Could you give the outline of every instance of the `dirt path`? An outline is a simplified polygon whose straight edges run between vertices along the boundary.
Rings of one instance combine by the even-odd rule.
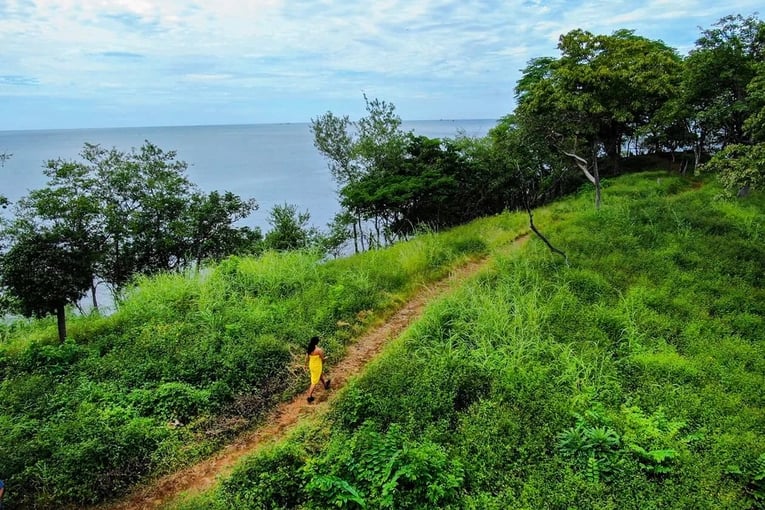
[[[146,487],[111,505],[98,507],[104,510],[156,509],[170,502],[183,493],[199,493],[212,487],[220,477],[228,474],[241,458],[249,454],[261,444],[282,438],[302,417],[312,415],[325,409],[332,393],[318,388],[315,393],[316,401],[313,405],[306,402],[306,392],[289,402],[281,404],[265,418],[263,426],[243,434],[232,443],[213,456],[183,470],[164,477]],[[328,371],[334,390],[344,387],[350,377],[359,373],[367,363],[381,351],[386,342],[397,337],[421,315],[428,303],[453,289],[487,265],[488,259],[473,261],[453,270],[448,277],[425,286],[418,292],[404,306],[389,317],[385,323],[367,332],[348,348],[346,356]],[[513,245],[521,244],[529,238],[525,234],[515,239]]]

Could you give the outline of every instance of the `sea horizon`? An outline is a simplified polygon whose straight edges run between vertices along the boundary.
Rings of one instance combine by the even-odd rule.
[[[312,123],[310,119],[306,121],[255,122],[252,123],[190,124],[159,125],[127,126],[74,127],[31,128],[17,129],[0,129],[0,134],[13,133],[38,132],[71,131],[114,130],[131,129],[159,129],[192,128],[235,127],[266,126],[303,125],[308,125]],[[402,119],[402,124],[437,122],[454,122],[458,123],[467,122],[498,122],[499,118],[494,119],[488,118],[443,118],[441,119]],[[0,146],[0,155],[4,152]]]

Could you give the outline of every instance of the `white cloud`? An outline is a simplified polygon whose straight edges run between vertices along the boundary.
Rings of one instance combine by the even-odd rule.
[[[748,0],[736,0],[726,5],[700,0],[648,0],[638,7],[630,1],[498,0],[383,0],[362,3],[343,0],[218,0],[214,2],[170,0],[7,0],[0,4],[0,68],[5,76],[17,77],[0,83],[0,97],[40,97],[76,101],[79,106],[99,102],[110,105],[155,104],[158,114],[198,105],[200,109],[220,110],[221,101],[283,101],[285,106],[279,110],[290,118],[265,120],[305,120],[331,105],[360,103],[361,89],[370,90],[394,102],[411,103],[424,109],[413,116],[453,117],[461,104],[484,105],[471,116],[499,116],[507,112],[497,107],[497,94],[511,98],[513,86],[526,62],[536,56],[555,55],[558,36],[576,27],[606,34],[618,28],[631,28],[642,34],[687,49],[698,34],[697,26],[708,26],[721,16],[732,13],[751,14],[758,5]],[[0,118],[0,128],[12,126],[13,119]],[[199,122],[223,122],[227,119],[200,118]]]

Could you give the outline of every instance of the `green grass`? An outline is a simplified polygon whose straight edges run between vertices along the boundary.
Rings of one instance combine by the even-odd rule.
[[[274,404],[305,388],[304,374],[297,369],[307,337],[321,334],[330,362],[337,361],[354,338],[382,319],[418,288],[471,257],[493,255],[494,266],[455,293],[432,304],[424,318],[393,343],[340,393],[324,423],[306,423],[290,439],[249,457],[215,491],[177,503],[176,508],[493,508],[698,509],[759,508],[765,500],[765,263],[765,196],[725,202],[715,186],[655,171],[606,181],[603,208],[595,212],[590,189],[536,211],[535,224],[570,257],[570,266],[533,237],[521,250],[506,249],[528,227],[523,214],[505,214],[346,259],[323,261],[311,253],[267,254],[259,258],[231,258],[196,275],[163,275],[139,281],[113,316],[72,318],[66,344],[58,344],[53,320],[21,321],[0,326],[0,476],[10,489],[7,502],[17,508],[50,508],[99,502],[129,490],[135,483],[178,468],[212,452],[239,430],[257,422]]]
[[[483,240],[479,231],[464,226],[439,235],[427,234],[387,249],[326,262],[313,253],[267,253],[258,258],[230,258],[197,274],[167,274],[139,280],[127,294],[116,313],[108,317],[72,317],[69,322],[69,338],[63,345],[57,342],[55,323],[50,319],[0,325],[0,455],[0,476],[9,488],[6,501],[15,508],[58,508],[62,505],[84,506],[122,494],[139,482],[176,469],[214,451],[236,433],[258,421],[276,402],[289,398],[305,388],[305,374],[299,369],[308,337],[321,335],[330,365],[342,357],[346,345],[425,283],[444,276],[452,267],[488,253],[492,246],[517,236],[521,222],[510,215],[492,228],[491,240]],[[177,420],[182,427],[167,426]]]
[[[601,211],[593,211],[590,192],[549,205],[534,216],[543,232],[570,256],[570,267],[535,239],[516,252],[497,254],[494,269],[430,308],[425,317],[395,342],[340,394],[325,422],[247,460],[216,491],[203,496],[212,508],[461,508],[702,509],[761,508],[765,501],[765,306],[765,197],[758,195],[735,201],[721,201],[719,187],[657,172],[622,177],[608,181]],[[482,230],[495,233],[507,216],[479,221]],[[198,508],[198,502],[186,501],[178,509]]]

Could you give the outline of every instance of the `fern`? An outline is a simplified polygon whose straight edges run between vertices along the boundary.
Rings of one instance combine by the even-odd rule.
[[[752,508],[765,508],[765,453],[761,453],[750,469],[743,469],[738,465],[731,465],[727,467],[726,473],[744,481],[744,492],[753,504]]]
[[[592,483],[596,483],[600,481],[601,467],[600,462],[595,458],[594,454],[589,454],[591,455],[587,458],[587,462],[585,470],[585,475],[588,481]]]
[[[367,508],[366,502],[359,491],[346,481],[335,476],[329,475],[317,475],[308,484],[307,489],[320,494],[323,501],[326,501],[339,508],[348,508],[348,503],[355,503],[357,507],[363,509]]]
[[[765,453],[762,453],[755,462],[754,469],[747,486],[747,490],[758,504],[765,504]]]
[[[600,412],[596,410],[587,410],[583,414],[575,413],[576,425],[558,434],[558,449],[566,457],[572,459],[574,466],[581,470],[587,480],[593,483],[609,480],[621,467],[623,463],[620,436],[616,430],[611,427],[608,419]]]
[[[672,449],[667,449],[647,450],[637,445],[630,445],[630,451],[634,453],[637,457],[638,463],[643,470],[649,473],[659,475],[668,474],[673,472],[672,462],[677,459],[678,453]]]

